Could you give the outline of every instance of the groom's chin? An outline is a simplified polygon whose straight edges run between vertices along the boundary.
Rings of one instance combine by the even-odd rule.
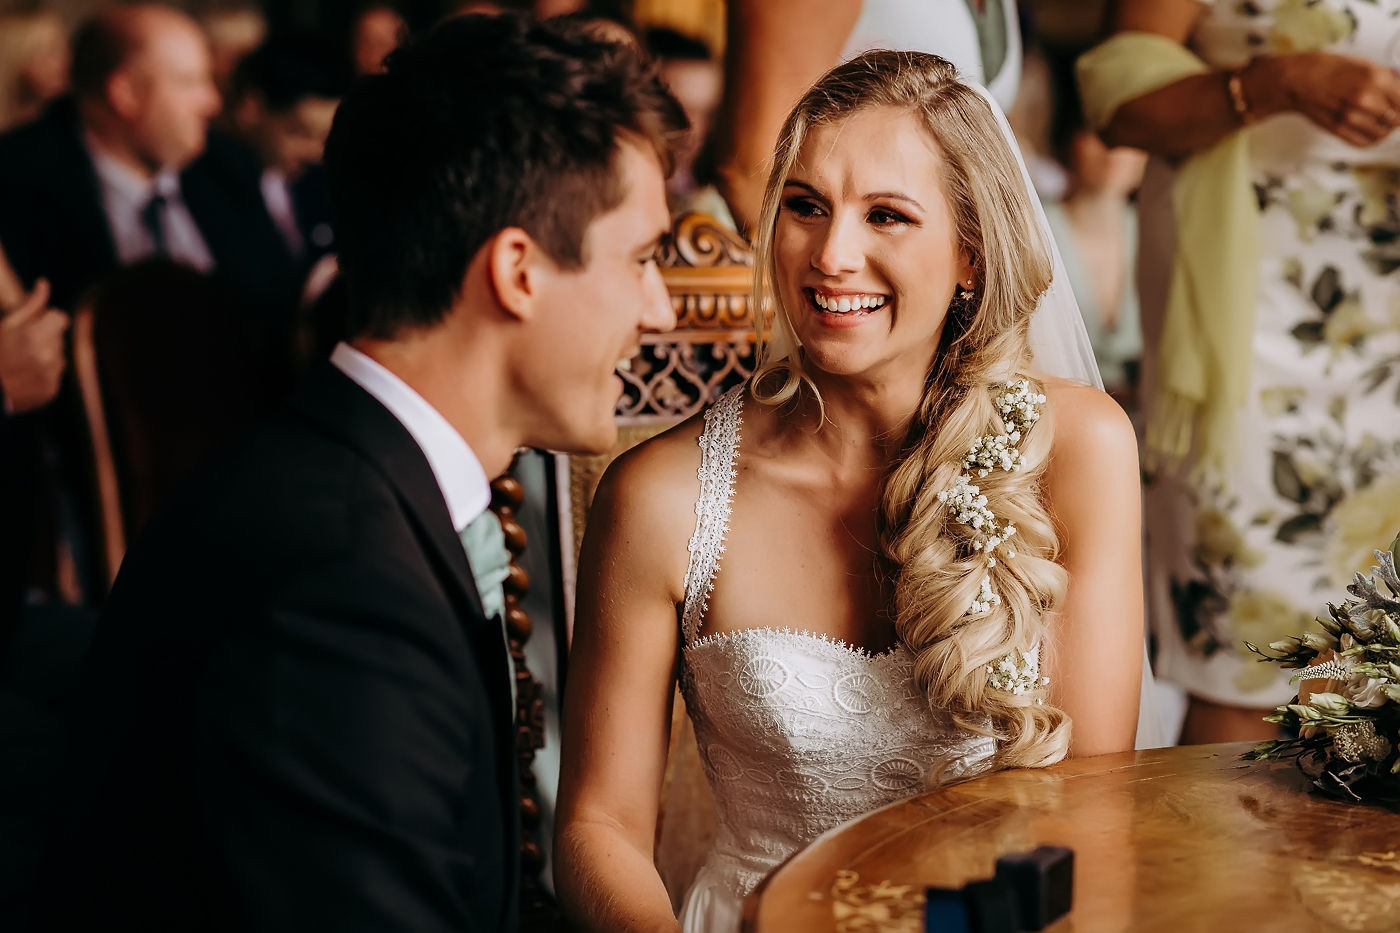
[[[603,455],[611,452],[617,441],[618,430],[613,417],[613,413],[610,409],[605,418],[595,419],[592,424],[585,424],[581,420],[568,426],[567,430],[556,432],[548,442],[528,445],[561,454],[591,456]]]

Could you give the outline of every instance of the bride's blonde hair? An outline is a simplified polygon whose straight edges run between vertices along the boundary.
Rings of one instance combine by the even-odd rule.
[[[942,155],[942,176],[957,234],[973,260],[979,284],[971,298],[951,297],[940,341],[900,454],[884,478],[879,513],[883,569],[893,581],[895,624],[899,639],[914,658],[914,678],[935,709],[946,711],[957,725],[997,738],[996,765],[1008,767],[1045,766],[1065,757],[1071,724],[1063,711],[1045,704],[1041,688],[1019,694],[989,685],[989,664],[1050,647],[1047,624],[1064,599],[1068,575],[1057,562],[1059,542],[1040,492],[1054,429],[1045,416],[1018,443],[1025,465],[1016,473],[997,470],[975,480],[992,514],[1017,530],[992,567],[937,494],[955,487],[970,449],[983,435],[1007,432],[995,401],[1030,363],[1030,317],[1051,281],[1053,266],[1016,159],[986,101],[944,59],[926,53],[870,51],[831,70],[806,93],[784,123],[756,232],[755,307],[773,307],[774,331],[766,340],[760,318],[761,359],[753,381],[755,399],[779,406],[807,392],[820,404],[781,294],[777,291],[774,239],[782,191],[810,127],[834,124],[871,107],[896,107],[919,119]],[[1001,602],[970,614],[986,576]]]

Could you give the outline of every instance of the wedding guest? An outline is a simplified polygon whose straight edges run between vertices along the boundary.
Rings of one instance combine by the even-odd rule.
[[[807,87],[830,66],[872,48],[894,48],[932,52],[948,58],[966,77],[989,88],[1004,109],[1010,108],[1020,78],[1020,37],[1015,0],[935,0],[923,4],[902,0],[765,0],[733,0],[725,6],[730,40],[725,57],[724,93],[716,122],[716,184],[740,230],[751,231],[759,212],[768,163],[783,118]]]
[[[0,137],[0,241],[21,279],[29,286],[40,276],[51,282],[53,304],[70,311],[80,293],[114,268],[160,254],[204,272],[214,270],[255,307],[286,284],[275,229],[217,180],[197,170],[184,171],[205,149],[209,122],[221,103],[212,81],[207,44],[195,21],[179,11],[153,3],[109,7],[79,28],[73,37],[73,97],[55,103],[40,120]]]
[[[695,176],[696,158],[709,135],[722,92],[722,67],[705,42],[671,29],[653,28],[644,32],[643,41],[650,54],[656,59],[662,77],[685,110],[691,127],[690,135],[677,153],[677,168],[668,183],[672,204],[681,203],[696,192],[700,186]]]
[[[46,105],[67,91],[69,62],[66,29],[61,18],[50,10],[31,13],[12,13],[0,15],[0,133],[39,117]]]
[[[320,167],[323,150],[343,90],[332,51],[311,33],[276,36],[244,58],[235,73],[228,108],[230,125],[244,146],[226,153],[232,171],[242,176],[253,197],[261,200],[268,217],[282,238],[288,257],[305,270],[333,248],[333,227],[324,175]]]
[[[407,34],[407,24],[403,17],[392,4],[378,2],[370,2],[363,6],[352,18],[350,32],[350,58],[352,70],[356,76],[377,73],[383,70],[385,58],[393,51]]]
[[[211,53],[213,78],[221,95],[227,97],[235,71],[242,59],[265,41],[268,31],[266,16],[256,4],[240,3],[215,7],[200,15],[200,23],[208,39]]]
[[[705,412],[618,458],[604,475],[592,507],[580,561],[577,617],[568,677],[556,857],[556,887],[575,924],[586,930],[664,930],[678,925],[652,855],[674,688],[682,689],[716,806],[717,840],[682,905],[679,927],[687,933],[738,930],[741,901],[769,870],[827,829],[926,788],[1004,767],[1031,767],[1133,747],[1143,653],[1136,444],[1127,416],[1100,390],[1074,298],[1053,270],[1054,250],[1004,117],[944,59],[920,52],[867,52],[828,72],[804,95],[782,127],[756,231],[756,293],[775,313],[756,374]]]
[[[0,554],[4,558],[0,568],[0,659],[5,655],[23,599],[23,590],[29,581],[31,534],[36,522],[35,459],[21,454],[34,448],[34,423],[26,416],[49,405],[57,395],[66,363],[64,336],[70,323],[67,314],[48,306],[49,286],[41,280],[29,294],[20,293],[0,301],[0,490],[6,491],[0,497]],[[0,253],[0,268],[6,265]]]
[[[599,453],[615,443],[616,361],[632,356],[643,335],[675,324],[653,253],[669,227],[663,191],[668,140],[684,127],[679,109],[642,58],[571,28],[508,15],[449,20],[392,56],[386,72],[357,83],[338,112],[326,152],[349,305],[349,337],[275,416],[179,493],[130,551],[99,624],[76,711],[65,830],[55,845],[50,906],[59,929],[242,930],[515,930],[520,805],[511,674],[500,614],[504,546],[486,480],[504,470],[519,446]]]
[[[1082,312],[1105,389],[1131,413],[1136,410],[1136,385],[1143,350],[1136,285],[1137,213],[1130,199],[1141,184],[1146,157],[1140,150],[1108,147],[1083,120],[1083,112],[1071,81],[1054,101],[1051,147],[1067,170],[1067,189],[1061,199],[1045,202],[1045,209]]]
[[[1261,717],[1295,693],[1287,671],[1258,662],[1246,643],[1263,646],[1301,630],[1400,527],[1400,454],[1393,427],[1400,415],[1400,319],[1394,312],[1399,275],[1393,240],[1400,220],[1400,80],[1395,71],[1400,24],[1384,6],[1325,0],[1304,5],[1204,3],[1193,0],[1129,0],[1117,15],[1118,34],[1079,62],[1087,110],[1109,144],[1142,148],[1155,155],[1143,185],[1139,269],[1145,350],[1149,602],[1159,673],[1191,694],[1181,741],[1203,743],[1268,738],[1275,728]]]
[[[41,280],[29,294],[22,294],[13,302],[0,302],[0,418],[26,413],[48,404],[56,396],[66,363],[64,337],[69,321],[65,314],[49,306],[49,286]],[[4,256],[0,253],[0,265],[5,264]]]
[[[285,257],[277,232],[260,208],[193,161],[205,150],[210,119],[219,108],[206,42],[196,22],[180,11],[156,4],[110,6],[79,27],[73,38],[72,96],[53,103],[40,119],[0,136],[0,244],[26,289],[42,278],[50,284],[52,305],[71,313],[84,293],[119,268],[160,256],[214,275],[256,319],[269,326],[285,325],[295,289],[295,269]],[[105,587],[96,568],[92,525],[97,514],[92,483],[88,480],[86,443],[78,428],[78,399],[65,393],[38,427],[6,454],[33,464],[32,474],[46,478],[44,489],[0,489],[0,498],[17,495],[46,502],[25,504],[52,533],[35,528],[22,532],[38,554],[59,550],[72,555],[85,593],[45,570],[31,583],[41,591],[91,603]]]

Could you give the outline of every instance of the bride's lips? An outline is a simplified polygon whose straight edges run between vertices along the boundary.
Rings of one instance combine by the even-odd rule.
[[[848,329],[856,327],[875,317],[885,314],[892,304],[892,297],[878,293],[853,291],[837,291],[807,287],[802,289],[805,303],[820,325],[833,329]],[[846,312],[839,310],[842,301],[851,306]],[[859,304],[872,305],[868,307],[854,307]]]

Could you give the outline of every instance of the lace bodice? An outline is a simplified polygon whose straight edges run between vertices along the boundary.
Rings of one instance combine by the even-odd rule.
[[[963,778],[982,768],[994,749],[990,739],[953,728],[933,712],[912,679],[912,659],[900,646],[878,655],[791,626],[730,631],[699,637],[723,549],[734,487],[745,386],[725,394],[707,413],[701,440],[700,492],[682,615],[683,655],[681,686],[716,805],[716,843],[697,883],[726,888],[736,897],[745,896],[772,867],[828,829],[922,790],[932,781]]]

